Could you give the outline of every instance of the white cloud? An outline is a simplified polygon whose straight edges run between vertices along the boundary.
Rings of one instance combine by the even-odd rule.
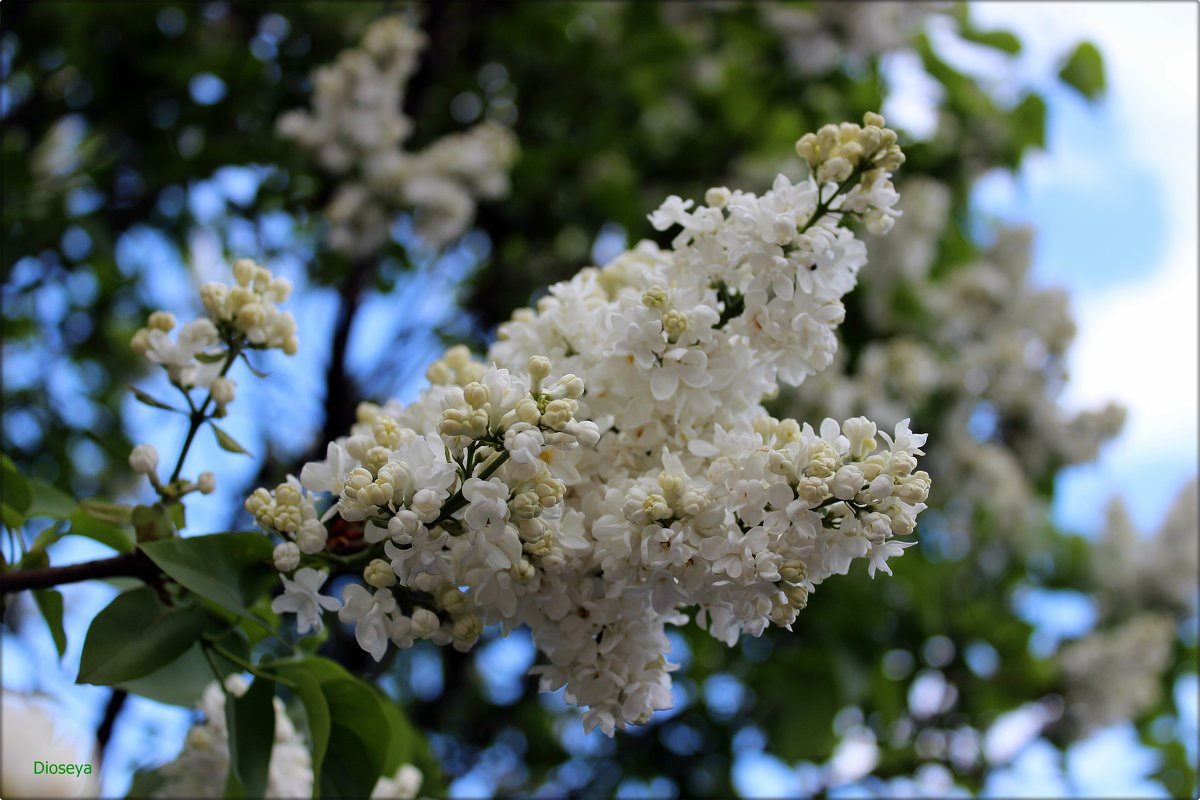
[[[986,3],[973,6],[973,14],[983,25],[1013,28],[1028,45],[1023,61],[1030,74],[1051,74],[1066,47],[1086,38],[1095,42],[1104,56],[1109,87],[1106,116],[1119,126],[1121,149],[1094,163],[1080,163],[1079,152],[1052,152],[1030,165],[1029,186],[1035,192],[1047,179],[1059,185],[1066,176],[1101,172],[1118,160],[1153,173],[1160,190],[1167,239],[1156,262],[1128,266],[1138,274],[1112,288],[1073,288],[1078,334],[1070,359],[1071,378],[1063,398],[1068,406],[1086,409],[1114,399],[1127,407],[1130,416],[1124,433],[1104,457],[1104,471],[1127,488],[1136,488],[1138,477],[1127,473],[1163,457],[1189,464],[1196,454],[1198,397],[1197,176],[1197,5],[1165,3]],[[1122,232],[1097,219],[1096,235],[1121,236]]]

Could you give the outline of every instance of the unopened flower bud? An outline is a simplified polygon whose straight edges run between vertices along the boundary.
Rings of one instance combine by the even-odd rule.
[[[479,616],[474,614],[464,614],[455,620],[452,631],[454,648],[462,652],[468,652],[481,635],[483,627]]]
[[[290,572],[296,569],[300,562],[301,553],[299,547],[293,542],[286,542],[275,546],[273,553],[273,559],[275,567],[279,572]]]
[[[803,581],[807,578],[808,572],[807,565],[803,561],[796,559],[792,559],[784,562],[781,566],[779,572],[781,580],[788,583],[799,583]]]
[[[512,514],[517,517],[526,519],[530,519],[540,515],[543,511],[537,493],[530,491],[525,491],[515,495],[511,501]]]
[[[168,312],[159,310],[152,313],[149,318],[147,323],[147,327],[152,330],[160,330],[166,332],[173,330],[176,326],[176,320],[173,314]]]
[[[266,312],[262,305],[256,302],[252,302],[242,306],[239,310],[237,314],[235,323],[238,328],[245,331],[262,325],[266,317]]]
[[[451,383],[453,378],[453,373],[449,366],[442,360],[438,360],[431,365],[426,372],[426,376],[432,385],[446,385]]]
[[[527,583],[533,579],[536,575],[536,570],[528,560],[522,559],[517,563],[513,564],[509,571],[513,579],[522,584]]]
[[[233,271],[235,279],[240,286],[247,287],[253,282],[255,275],[257,266],[252,259],[244,258],[236,261],[233,266]]]
[[[666,290],[657,286],[655,286],[643,293],[642,302],[647,308],[664,309],[669,305],[669,296]]]
[[[452,587],[447,587],[438,597],[438,605],[451,614],[456,614],[466,606],[466,599],[464,594],[456,588]]]
[[[539,393],[542,381],[549,375],[552,367],[550,360],[544,356],[538,355],[534,355],[529,358],[527,365],[531,380],[531,392],[535,394]]]
[[[197,490],[206,495],[211,494],[215,489],[215,477],[213,473],[209,471],[205,471],[199,475],[196,484]]]
[[[473,409],[479,409],[489,402],[489,393],[486,387],[482,384],[478,382],[472,382],[463,387],[463,393],[466,403]]]
[[[130,467],[138,474],[151,475],[156,473],[158,462],[158,453],[152,444],[142,444],[133,448],[129,458]]]
[[[301,524],[296,534],[296,542],[302,553],[309,554],[314,554],[324,549],[327,540],[328,534],[323,524],[317,520],[309,520]]]
[[[222,409],[228,404],[234,401],[236,394],[236,383],[231,379],[222,376],[214,379],[210,386],[210,394],[217,405],[218,409]]]
[[[707,190],[705,196],[705,201],[708,206],[712,208],[723,208],[730,200],[732,195],[729,189],[725,187],[714,187]]]
[[[449,367],[455,370],[460,370],[470,362],[470,350],[464,345],[457,345],[447,350],[443,359]]]
[[[389,562],[382,559],[374,559],[365,567],[363,577],[365,582],[372,587],[379,589],[386,589],[396,584],[396,576]]]
[[[669,341],[674,342],[688,329],[688,319],[686,313],[673,309],[664,314],[662,322],[663,330],[667,333]]]
[[[145,328],[140,328],[134,334],[130,342],[130,348],[136,355],[143,356],[149,351],[150,346],[149,329]]]
[[[669,519],[673,513],[663,496],[658,494],[650,494],[643,503],[643,509],[651,519],[658,520]]]
[[[563,376],[557,381],[556,394],[561,393],[561,396],[570,399],[579,399],[583,395],[585,387],[582,379],[573,374],[568,374]]]
[[[440,621],[436,613],[426,608],[417,608],[412,615],[412,632],[414,636],[421,638],[427,638],[440,628]]]

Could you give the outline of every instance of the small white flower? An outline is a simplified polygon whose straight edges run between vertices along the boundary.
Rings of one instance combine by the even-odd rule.
[[[464,518],[471,530],[481,530],[494,525],[503,526],[508,516],[509,487],[498,478],[487,479],[469,478],[463,483],[462,494],[470,502],[464,514]]]
[[[292,579],[280,575],[286,592],[272,601],[271,610],[278,614],[294,612],[297,616],[297,631],[301,634],[307,633],[311,630],[317,632],[322,631],[323,625],[320,614],[321,609],[335,611],[341,608],[341,603],[335,598],[318,594],[319,590],[324,584],[328,576],[327,572],[306,567],[298,570]]]
[[[514,461],[522,464],[530,464],[539,459],[544,442],[544,438],[541,430],[526,423],[516,423],[505,432],[504,441],[504,446]]]
[[[378,589],[372,594],[359,584],[349,584],[343,591],[344,605],[339,612],[339,619],[345,623],[354,623],[357,643],[377,661],[381,660],[386,649],[389,637],[386,625],[387,616],[396,610],[396,601],[394,596],[389,589]]]
[[[662,401],[668,400],[676,393],[680,382],[691,388],[702,388],[712,383],[713,377],[708,371],[708,358],[704,351],[690,348],[675,348],[662,355],[662,366],[654,371],[651,378],[651,389],[655,400]]]

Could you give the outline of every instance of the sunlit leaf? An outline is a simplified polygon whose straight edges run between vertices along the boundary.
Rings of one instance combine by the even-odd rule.
[[[246,449],[231,436],[216,424],[210,421],[210,425],[214,432],[219,446],[226,451],[233,453],[251,455]]]

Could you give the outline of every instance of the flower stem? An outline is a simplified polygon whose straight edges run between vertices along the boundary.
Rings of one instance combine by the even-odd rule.
[[[177,461],[168,483],[173,483],[179,479],[185,460],[196,434],[207,419],[207,411],[212,401],[212,395],[210,391],[201,406],[190,415],[189,429]],[[219,374],[223,378],[232,366],[240,351],[236,345],[231,345],[224,364]]]

